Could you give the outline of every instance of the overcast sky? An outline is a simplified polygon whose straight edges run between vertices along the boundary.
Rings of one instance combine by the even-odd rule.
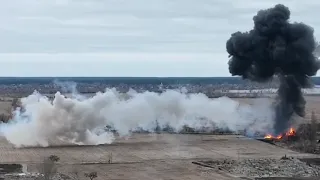
[[[318,11],[320,7],[318,0],[309,0],[305,1],[297,0],[197,0],[0,0],[0,64],[2,68],[0,76],[229,76],[227,63],[228,59],[224,44],[234,31],[245,31],[251,29],[253,25],[252,18],[258,10],[271,7],[278,3],[284,3],[290,8],[292,15],[292,21],[303,21],[315,28],[315,36],[320,38],[320,20]]]

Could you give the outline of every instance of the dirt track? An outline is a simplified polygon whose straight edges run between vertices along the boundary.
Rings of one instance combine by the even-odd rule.
[[[232,136],[194,135],[186,135],[160,134],[154,135],[136,134],[127,140],[123,139],[118,140],[114,144],[99,146],[70,146],[42,148],[35,148],[15,149],[4,140],[1,140],[0,162],[5,163],[20,163],[28,165],[28,171],[36,171],[36,165],[40,163],[44,157],[53,154],[58,155],[61,159],[59,166],[61,171],[70,174],[75,170],[83,174],[83,172],[97,171],[99,175],[99,179],[135,179],[139,180],[160,179],[173,179],[177,180],[188,179],[205,179],[230,180],[236,178],[219,171],[193,164],[191,161],[217,159],[260,158],[265,157],[272,157],[279,158],[284,155],[300,157],[311,155],[302,154],[288,150],[279,148],[275,146],[255,140],[242,137]],[[107,164],[108,158],[112,153],[113,164]]]

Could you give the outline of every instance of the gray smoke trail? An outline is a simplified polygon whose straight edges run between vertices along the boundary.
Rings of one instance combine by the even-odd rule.
[[[132,90],[127,93],[122,94],[113,89],[108,89],[102,93],[98,93],[93,97],[82,100],[66,97],[57,92],[52,101],[36,92],[29,96],[21,100],[23,110],[17,112],[10,124],[2,124],[0,127],[1,132],[6,139],[17,147],[30,146],[50,146],[55,141],[60,140],[81,145],[94,145],[113,142],[115,138],[112,132],[106,131],[104,129],[106,125],[110,126],[118,132],[121,136],[130,135],[131,131],[140,128],[151,132],[155,130],[158,124],[161,128],[169,126],[178,131],[182,129],[184,125],[197,129],[206,128],[228,128],[233,131],[242,130],[246,128],[253,131],[262,131],[272,127],[272,111],[269,105],[265,103],[258,103],[254,108],[248,105],[241,105],[237,102],[225,97],[214,99],[210,99],[203,94],[186,94],[176,91],[168,90],[160,94],[151,92],[139,93]]]

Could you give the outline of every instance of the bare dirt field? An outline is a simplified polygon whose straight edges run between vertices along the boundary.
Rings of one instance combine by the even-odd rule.
[[[95,171],[98,173],[99,179],[134,179],[138,180],[161,179],[173,179],[177,180],[188,179],[196,179],[200,180],[211,179],[224,180],[239,179],[235,176],[220,170],[197,165],[191,162],[201,161],[231,159],[235,160],[253,158],[274,158],[279,159],[285,155],[295,157],[315,157],[312,155],[299,153],[277,147],[270,144],[240,136],[190,135],[166,134],[136,134],[126,139],[119,139],[114,143],[110,145],[92,146],[72,146],[68,145],[45,148],[31,148],[15,149],[3,139],[0,141],[0,163],[15,163],[24,164],[29,172],[37,171],[37,167],[45,157],[53,154],[59,156],[60,160],[58,166],[60,172],[71,176],[75,170],[80,173]],[[108,164],[109,156],[112,156],[112,163]]]
[[[113,179],[157,180],[222,180],[245,179],[238,175],[232,174],[222,169],[202,166],[194,162],[208,161],[229,160],[259,159],[268,158],[279,159],[285,155],[298,158],[320,158],[320,156],[295,152],[256,140],[247,138],[242,136],[224,135],[219,136],[215,135],[193,135],[171,134],[135,134],[130,137],[118,139],[113,144],[96,146],[82,146],[62,145],[46,148],[23,148],[19,149],[15,148],[4,139],[0,139],[0,164],[7,164],[16,163],[23,164],[25,168],[24,170],[30,172],[36,172],[44,157],[51,155],[56,155],[60,157],[58,164],[58,171],[73,177],[77,171],[83,180],[85,172],[97,171],[99,180]],[[306,119],[310,119],[311,111],[320,112],[320,97],[306,97],[307,101],[307,114]],[[251,104],[257,99],[234,99],[241,102]],[[0,102],[0,109],[10,108],[10,103],[4,102]],[[112,156],[112,163],[107,163]],[[245,178],[253,180],[255,178]]]

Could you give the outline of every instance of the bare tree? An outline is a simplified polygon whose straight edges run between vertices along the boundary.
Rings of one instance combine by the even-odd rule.
[[[92,173],[87,173],[83,174],[86,176],[84,177],[88,177],[90,180],[94,180],[93,179],[98,177],[97,174],[97,172],[90,172]]]
[[[61,159],[59,157],[55,155],[51,155],[50,157],[49,155],[49,159],[53,162],[57,162]]]
[[[57,163],[60,159],[59,157],[55,155],[51,155],[51,156],[44,158],[43,162],[40,165],[39,170],[42,175],[44,180],[48,180],[52,179],[52,178],[57,172],[56,161]]]
[[[113,152],[109,153],[108,158],[108,163],[111,164],[112,162],[112,156],[113,158],[112,153]]]

